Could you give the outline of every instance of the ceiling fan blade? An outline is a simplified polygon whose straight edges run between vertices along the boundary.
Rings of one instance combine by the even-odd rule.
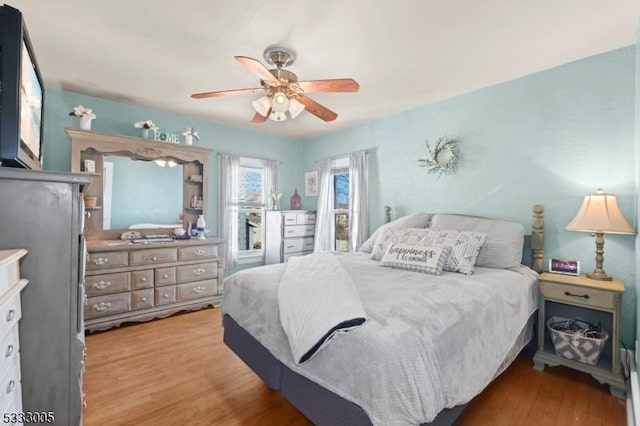
[[[266,116],[262,116],[262,115],[256,112],[254,116],[251,121],[252,123],[257,124],[265,122],[269,116],[271,112],[271,110],[270,108]]]
[[[191,98],[198,99],[224,96],[240,94],[249,93],[264,93],[266,89],[262,88],[249,88],[245,89],[239,89],[220,91],[210,92],[196,93],[191,95]]]
[[[327,122],[332,121],[336,119],[338,115],[334,112],[325,107],[309,98],[303,95],[299,95],[296,99],[301,103],[305,105],[305,109],[309,112],[321,119]]]
[[[357,92],[359,89],[359,84],[353,79],[348,78],[346,79],[333,79],[323,80],[301,81],[292,84],[292,85],[296,84],[302,91],[307,93],[318,92]]]
[[[264,82],[271,86],[280,86],[280,83],[270,71],[259,61],[252,58],[247,57],[243,56],[235,56],[235,59],[245,66],[249,70],[260,77]]]

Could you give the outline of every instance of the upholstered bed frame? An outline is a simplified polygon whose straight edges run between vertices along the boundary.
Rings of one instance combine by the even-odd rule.
[[[316,425],[372,425],[364,410],[357,405],[341,397],[312,381],[298,374],[280,362],[249,333],[236,323],[234,319],[225,314],[223,318],[224,334],[224,343],[250,367],[271,389],[280,391],[283,396]],[[532,233],[525,236],[525,252],[522,258],[538,273],[542,272],[544,255],[544,207],[536,204],[533,209]],[[430,425],[452,425],[467,405],[462,405],[441,411]],[[385,206],[384,223],[390,222],[390,207]]]

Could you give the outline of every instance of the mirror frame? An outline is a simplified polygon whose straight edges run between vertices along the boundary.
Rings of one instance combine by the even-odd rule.
[[[71,141],[71,171],[90,174],[93,182],[85,188],[84,195],[97,196],[99,205],[102,201],[103,189],[102,175],[104,155],[114,155],[143,160],[169,159],[183,165],[183,228],[187,228],[189,222],[195,223],[199,214],[203,214],[207,222],[208,186],[208,174],[210,157],[214,151],[208,148],[157,141],[135,137],[81,130],[70,128],[64,128]],[[87,209],[85,216],[85,235],[88,240],[116,240],[125,229],[104,230],[102,224],[103,213],[99,207],[91,210]],[[194,209],[190,207],[190,196],[193,192],[195,186],[203,200],[202,209]],[[84,160],[93,160],[95,164],[95,173],[89,173],[84,170]],[[140,231],[144,234],[168,234],[168,229],[145,229]],[[188,178],[193,175],[202,175],[202,181],[193,181]]]

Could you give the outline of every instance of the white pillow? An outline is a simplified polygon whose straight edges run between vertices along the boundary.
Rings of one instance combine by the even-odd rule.
[[[430,234],[430,230],[427,228],[406,228],[398,229],[391,227],[387,227],[380,233],[373,247],[370,257],[375,260],[381,260],[384,255],[387,251],[390,245],[398,243],[405,243],[424,246],[428,244],[427,238]]]
[[[524,226],[518,223],[470,216],[450,214],[434,214],[431,224],[431,229],[437,230],[450,229],[461,231],[471,231],[484,232],[488,235],[486,241],[480,250],[477,260],[476,265],[484,267],[503,269],[518,267],[521,263],[524,243]]]
[[[374,245],[377,239],[384,229],[392,227],[397,229],[414,228],[428,228],[433,215],[425,212],[419,212],[414,214],[402,217],[381,226],[360,246],[357,251],[372,253]]]
[[[441,275],[444,267],[447,261],[452,248],[445,246],[423,246],[399,243],[390,245],[388,249],[382,258],[380,264],[383,266],[412,271],[432,274]]]
[[[453,230],[448,230],[434,231],[430,231],[434,234],[432,244],[440,246],[446,246],[451,247],[451,252],[447,262],[444,268],[445,271],[458,272],[468,275],[472,274],[480,251],[487,238],[487,234],[483,232],[472,232],[466,231],[460,232]]]

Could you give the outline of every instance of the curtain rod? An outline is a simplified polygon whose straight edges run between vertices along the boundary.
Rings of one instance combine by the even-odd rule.
[[[358,151],[351,153],[345,154],[332,157],[324,158],[325,159],[316,160],[315,163],[317,163],[321,161],[330,160],[332,161],[338,159],[347,157],[352,154],[360,152],[364,152],[367,156],[369,152],[366,150],[360,150],[362,151]]]
[[[238,154],[234,154],[232,155],[237,155],[240,157],[248,158],[253,159],[265,161],[269,161],[276,162],[279,164],[282,164],[282,162],[283,161],[264,158],[255,157],[251,156],[247,156]],[[225,152],[218,151],[217,154],[219,156]],[[230,154],[232,153],[228,153],[226,154]]]

